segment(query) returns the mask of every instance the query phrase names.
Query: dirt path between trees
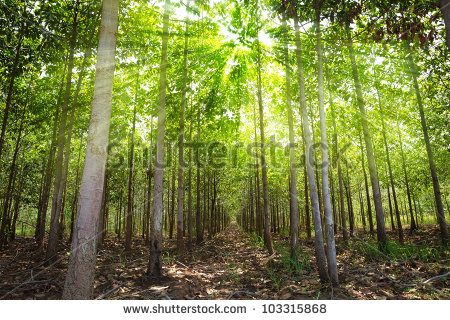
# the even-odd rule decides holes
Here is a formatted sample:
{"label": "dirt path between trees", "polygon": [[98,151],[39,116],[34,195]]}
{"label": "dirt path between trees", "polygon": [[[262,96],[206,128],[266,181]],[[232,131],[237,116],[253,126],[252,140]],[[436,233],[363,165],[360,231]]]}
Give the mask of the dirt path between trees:
{"label": "dirt path between trees", "polygon": [[[224,231],[181,255],[176,254],[175,239],[165,239],[163,278],[158,280],[145,278],[148,259],[148,248],[141,237],[134,239],[132,252],[125,256],[123,242],[112,236],[107,237],[98,255],[94,288],[94,297],[98,299],[221,299],[425,299],[450,299],[450,277],[442,277],[423,284],[428,279],[447,273],[449,269],[449,251],[435,251],[439,237],[437,228],[427,228],[407,237],[408,242],[417,248],[417,258],[391,259],[373,256],[367,237],[352,241],[344,248],[341,238],[337,240],[340,287],[334,288],[320,283],[315,268],[313,240],[302,240],[300,262],[294,265],[290,262],[287,236],[274,235],[275,255],[269,256],[258,238],[243,233],[236,223],[231,223]],[[44,253],[37,252],[32,237],[18,237],[5,251],[0,253],[0,298],[5,299],[60,299],[62,292],[67,264],[69,246],[65,246],[57,263],[47,266],[42,264]],[[424,249],[432,250],[425,255]]]}

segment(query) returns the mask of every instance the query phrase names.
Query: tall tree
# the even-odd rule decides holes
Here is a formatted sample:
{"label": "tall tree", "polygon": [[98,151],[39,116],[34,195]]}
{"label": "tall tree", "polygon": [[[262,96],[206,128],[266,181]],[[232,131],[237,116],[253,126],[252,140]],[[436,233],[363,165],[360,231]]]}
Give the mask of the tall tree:
{"label": "tall tree", "polygon": [[136,79],[135,96],[133,109],[133,113],[132,128],[130,136],[130,150],[129,159],[128,188],[127,210],[126,223],[125,249],[128,253],[131,249],[133,230],[133,191],[134,169],[135,138],[136,120],[136,109],[138,102],[139,76],[139,64],[136,71]]}
{"label": "tall tree", "polygon": [[408,51],[406,52],[407,58],[409,65],[409,72],[411,76],[413,83],[413,87],[415,92],[417,105],[418,105],[422,129],[424,136],[425,143],[428,159],[433,186],[435,200],[437,212],[437,218],[440,229],[442,242],[445,246],[449,241],[449,236],[446,222],[444,212],[438,177],[436,172],[436,168],[433,153],[431,147],[427,124],[426,122],[423,105],[418,82],[417,77],[418,71],[411,52],[408,45],[405,45],[405,47]]}
{"label": "tall tree", "polygon": [[[305,141],[305,154],[310,196],[315,235],[315,247],[316,261],[319,272],[319,276],[322,282],[326,282],[330,279],[327,271],[325,251],[319,206],[319,202],[315,180],[313,163],[311,131],[309,126],[308,113],[306,104],[305,87],[305,82],[303,72],[302,49],[299,31],[297,12],[294,17],[295,26],[296,52],[298,72],[298,81],[300,96],[300,101],[302,125]],[[287,43],[285,43],[285,53],[286,73],[289,73],[289,60],[287,55],[286,57]],[[286,23],[284,18],[282,23]]]}
{"label": "tall tree", "polygon": [[93,99],[91,105],[91,116],[87,141],[85,162],[80,190],[78,205],[78,211],[63,294],[63,299],[88,299],[92,297],[96,257],[97,222],[100,218],[100,214],[104,182],[104,178],[107,153],[109,127],[111,114],[112,94],[115,62],[116,37],[118,22],[119,0],[103,0],[102,19],[99,34],[98,55]]}
{"label": "tall tree", "polygon": [[162,43],[160,70],[159,90],[158,113],[156,152],[154,188],[153,213],[151,231],[150,250],[149,263],[147,271],[148,276],[160,277],[162,273],[162,233],[163,201],[163,185],[164,163],[164,127],[166,115],[165,109],[166,99],[167,56],[169,18],[170,0],[166,0],[164,8]]}
{"label": "tall tree", "polygon": [[377,170],[376,167],[375,160],[367,116],[365,108],[365,104],[362,92],[362,88],[360,80],[354,52],[352,35],[351,35],[349,23],[345,24],[347,40],[346,42],[351,63],[352,74],[354,82],[361,121],[366,149],[366,154],[368,161],[370,178],[372,187],[372,191],[375,207],[377,226],[377,238],[381,249],[386,251],[387,239],[385,229],[384,214],[383,210]]}
{"label": "tall tree", "polygon": [[324,103],[323,67],[323,53],[320,21],[321,15],[320,8],[321,4],[316,0],[315,24],[316,36],[317,65],[318,69],[318,101],[320,117],[321,144],[322,154],[322,186],[323,204],[325,220],[325,231],[327,246],[327,251],[328,271],[332,285],[338,285],[338,277],[334,231],[333,213],[332,211],[329,186],[328,175],[329,170],[328,163],[328,147],[326,125],[326,119]]}
{"label": "tall tree", "polygon": [[382,132],[385,149],[386,155],[387,164],[388,164],[389,175],[391,186],[392,194],[394,205],[395,212],[397,220],[397,227],[399,239],[399,242],[402,243],[404,242],[403,235],[403,230],[400,217],[400,213],[398,205],[396,192],[391,163],[389,149],[387,141],[386,128],[384,120],[383,107],[381,103],[381,98],[379,94],[378,84],[375,84],[376,86],[379,102],[380,111],[380,115],[382,126]]}
{"label": "tall tree", "polygon": [[[269,205],[269,197],[267,175],[266,152],[264,129],[264,116],[262,96],[261,59],[261,46],[258,34],[257,39],[257,90],[259,113],[261,149],[261,166],[263,190],[263,205],[264,227],[264,242],[270,255],[274,252],[272,244],[270,224]],[[295,217],[293,223],[295,223],[297,230],[295,234],[295,239],[293,239],[293,235],[291,233],[291,248],[296,251],[297,247],[298,231],[297,206],[295,206]],[[294,135],[290,133],[293,131],[292,124],[292,111],[290,105],[290,97],[288,97],[288,113],[291,112],[291,120],[289,124],[290,138]],[[257,13],[257,24],[259,21],[259,10]],[[293,153],[293,149],[291,148],[291,153]],[[295,178],[295,172],[294,174],[294,180]],[[296,195],[295,200],[296,202]]]}
{"label": "tall tree", "polygon": [[185,112],[187,99],[186,95],[187,95],[188,66],[189,34],[189,11],[190,1],[188,0],[186,7],[186,12],[185,33],[184,40],[183,63],[183,71],[182,75],[183,79],[182,88],[182,93],[181,108],[180,112],[178,146],[179,150],[178,165],[178,180],[177,211],[177,248],[180,253],[183,249],[183,220],[184,198],[184,169],[185,165],[184,158],[185,122]]}

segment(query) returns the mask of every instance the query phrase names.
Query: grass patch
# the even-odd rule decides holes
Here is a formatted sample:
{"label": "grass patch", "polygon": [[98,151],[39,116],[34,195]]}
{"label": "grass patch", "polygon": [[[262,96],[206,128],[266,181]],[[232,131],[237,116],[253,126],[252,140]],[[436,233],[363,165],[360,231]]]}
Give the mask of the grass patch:
{"label": "grass patch", "polygon": [[252,246],[256,246],[262,248],[264,248],[264,241],[263,237],[259,236],[256,232],[252,232],[250,235],[250,243]]}

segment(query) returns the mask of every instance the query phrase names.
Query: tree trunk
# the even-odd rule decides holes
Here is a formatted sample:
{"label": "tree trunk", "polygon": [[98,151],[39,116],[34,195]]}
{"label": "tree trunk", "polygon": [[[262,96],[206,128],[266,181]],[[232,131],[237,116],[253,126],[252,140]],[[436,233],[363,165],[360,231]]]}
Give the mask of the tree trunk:
{"label": "tree trunk", "polygon": [[345,210],[344,203],[342,171],[340,161],[340,155],[338,143],[338,135],[337,131],[336,118],[335,114],[333,101],[331,97],[331,89],[329,76],[328,72],[327,63],[325,66],[328,90],[330,93],[330,105],[332,120],[333,130],[334,158],[337,165],[338,178],[339,190],[339,208],[341,220],[341,224],[343,235],[343,240],[346,242],[348,239],[348,234],[346,226]]}
{"label": "tree trunk", "polygon": [[55,166],[56,168],[53,193],[51,215],[49,238],[47,246],[46,256],[46,260],[52,260],[56,257],[58,249],[58,241],[60,236],[61,228],[59,221],[59,217],[61,210],[61,205],[63,193],[63,162],[66,127],[66,122],[69,102],[71,94],[72,80],[72,76],[74,64],[74,54],[77,36],[78,14],[78,9],[80,0],[77,0],[74,10],[74,15],[70,43],[70,50],[68,60],[68,68],[65,93],[63,102],[61,119],[59,124],[58,141],[58,148]]}
{"label": "tree trunk", "polygon": [[369,228],[370,234],[373,234],[374,232],[373,220],[372,213],[372,209],[370,196],[368,183],[367,176],[365,169],[364,152],[364,147],[362,141],[361,135],[359,135],[359,141],[361,152],[361,160],[364,178],[364,182],[366,195],[366,198],[368,210]]}
{"label": "tree trunk", "polygon": [[145,212],[146,218],[146,227],[145,240],[146,244],[149,244],[150,240],[150,231],[151,201],[151,185],[153,173],[153,167],[152,169],[153,159],[153,115],[151,118],[150,142],[150,149],[148,157],[149,161],[148,163],[147,176],[147,199],[146,214]]}
{"label": "tree trunk", "polygon": [[76,173],[75,184],[76,189],[74,193],[71,211],[70,233],[69,242],[71,243],[73,236],[75,218],[77,202],[78,202],[78,196],[79,186],[78,188],[79,182],[79,172],[81,156],[82,146],[82,137],[80,140],[80,147],[78,153],[77,169]]}
{"label": "tree trunk", "polygon": [[415,92],[420,115],[421,122],[426,148],[429,163],[433,186],[435,200],[436,204],[437,212],[437,218],[440,228],[442,242],[445,246],[449,241],[449,236],[446,222],[444,212],[440,189],[439,182],[436,170],[433,154],[431,147],[425,115],[418,83],[417,78],[418,71],[416,66],[413,60],[412,53],[408,53],[407,57],[409,61],[410,72],[412,77],[414,89]]}
{"label": "tree trunk", "polygon": [[404,241],[403,236],[403,232],[398,205],[396,192],[395,187],[390,159],[389,148],[387,143],[386,130],[384,121],[384,117],[383,108],[381,104],[381,99],[379,93],[378,86],[376,85],[377,92],[379,101],[380,110],[380,114],[382,125],[382,132],[385,149],[386,154],[386,158],[388,166],[389,174],[391,185],[395,212],[397,220],[397,225],[399,240],[399,242],[403,244]]}
{"label": "tree trunk", "polygon": [[165,0],[165,5],[163,21],[162,48],[160,70],[159,95],[157,136],[156,159],[155,167],[154,190],[153,215],[152,221],[149,263],[147,273],[150,276],[160,277],[162,273],[162,227],[163,205],[163,185],[164,163],[164,127],[166,114],[165,110],[166,96],[167,57],[168,34],[169,20],[170,0]]}
{"label": "tree trunk", "polygon": [[181,107],[179,125],[180,129],[179,134],[178,146],[179,150],[178,167],[178,184],[177,207],[177,247],[179,254],[183,249],[183,218],[184,196],[184,147],[185,131],[184,129],[187,87],[187,75],[188,53],[189,15],[189,11],[188,9],[190,0],[188,0],[186,6],[186,12],[185,33],[184,42],[183,65],[183,72],[182,95]]}
{"label": "tree trunk", "polygon": [[132,126],[130,147],[129,164],[128,188],[127,209],[126,224],[125,247],[125,251],[128,252],[131,250],[133,230],[133,190],[134,168],[134,150],[135,146],[134,143],[136,123],[136,108],[138,103],[137,98],[138,98],[139,82],[139,65],[137,68],[135,95],[133,111],[133,119]]}
{"label": "tree trunk", "polygon": [[402,164],[406,187],[408,201],[410,216],[410,233],[411,233],[418,228],[417,227],[414,217],[413,209],[412,205],[411,194],[409,186],[409,182],[406,167],[406,163],[404,154],[403,150],[403,146],[401,136],[399,137],[400,143],[400,151],[402,159]]}
{"label": "tree trunk", "polygon": [[[13,220],[11,226],[10,237],[10,241],[14,241],[15,240],[16,230],[16,224],[19,212],[20,206],[20,201],[24,183],[23,182],[24,168],[22,167],[20,175],[18,182],[15,199],[14,210]],[[23,152],[22,154],[22,159],[23,157]]]}
{"label": "tree trunk", "polygon": [[358,104],[363,130],[369,167],[369,171],[371,182],[376,214],[377,228],[377,238],[381,249],[385,251],[387,242],[385,227],[384,216],[382,204],[377,171],[375,161],[373,149],[366,112],[365,109],[363,95],[353,48],[353,42],[348,23],[346,26],[347,41],[347,45],[351,62],[352,73],[354,80]]}
{"label": "tree trunk", "polygon": [[197,137],[196,160],[196,215],[196,241],[199,245],[203,240],[203,231],[201,217],[201,198],[200,183],[201,179],[200,174],[200,150],[199,146],[200,140],[200,123],[199,119],[200,111],[197,111]]}
{"label": "tree trunk", "polygon": [[[274,250],[273,249],[270,228],[269,199],[267,171],[265,143],[264,122],[264,116],[262,96],[261,59],[261,50],[258,36],[257,41],[257,90],[259,113],[261,148],[261,168],[262,174],[263,196],[263,216],[265,221],[264,228],[264,242],[269,254],[273,254]],[[293,229],[291,228],[291,250],[297,251],[298,241],[298,227]],[[288,97],[288,114],[290,111],[291,119],[289,126],[289,131],[290,143],[293,138],[292,113],[290,103],[290,97]],[[296,227],[298,225],[296,196],[294,197],[295,205],[291,219],[291,226],[294,222]],[[296,182],[290,184],[295,186],[291,190],[291,199],[292,197],[292,193],[296,194]],[[295,165],[294,151],[291,147],[291,166],[293,157],[294,159],[294,167]],[[291,180],[292,178],[292,172],[294,172],[293,178],[295,182],[295,170],[291,170]]]}
{"label": "tree trunk", "polygon": [[[297,16],[295,16],[296,49],[298,69],[298,80],[300,95],[300,101],[302,121],[302,126],[305,138],[306,148],[306,162],[312,211],[314,221],[315,235],[315,247],[316,261],[319,272],[319,277],[322,282],[327,282],[329,278],[327,270],[321,221],[317,191],[314,174],[312,154],[312,146],[311,133],[308,122],[308,116],[306,104],[303,70],[302,53]],[[285,60],[286,74],[289,74],[289,65],[287,41],[286,19],[283,19],[283,23],[285,28]]]}
{"label": "tree trunk", "polygon": [[[188,179],[188,250],[191,251],[192,249],[192,195],[192,146],[189,148]],[[189,140],[192,145],[192,122],[193,121],[190,121],[190,125]]]}
{"label": "tree trunk", "polygon": [[318,60],[317,64],[318,68],[318,100],[320,119],[321,140],[322,154],[322,187],[323,203],[325,226],[325,230],[327,246],[327,252],[328,272],[332,284],[336,286],[338,285],[338,275],[336,257],[333,214],[331,203],[328,177],[329,169],[328,165],[329,161],[328,152],[328,147],[326,127],[326,119],[324,103],[323,72],[323,56],[321,39],[320,20],[320,10],[317,6],[316,13],[316,19],[315,23],[316,35],[316,47]]}
{"label": "tree trunk", "polygon": [[171,200],[169,226],[169,238],[172,239],[175,225],[175,196],[176,184],[175,186],[176,169],[177,165],[176,164],[176,155],[174,155],[173,164],[172,163],[171,174],[171,179],[172,177],[171,186]]}
{"label": "tree trunk", "polygon": [[115,60],[116,35],[118,23],[119,0],[104,0],[102,18],[99,35],[99,46],[93,99],[91,105],[92,109],[86,151],[85,162],[79,196],[78,209],[67,274],[62,299],[88,299],[92,298],[96,256],[96,246],[97,224],[100,215],[107,152],[109,128],[112,100],[112,94]]}
{"label": "tree trunk", "polygon": [[352,202],[351,191],[350,180],[348,172],[348,158],[345,162],[346,168],[346,181],[345,185],[347,200],[348,213],[349,217],[350,237],[354,237],[354,215],[352,207]]}
{"label": "tree trunk", "polygon": [[392,203],[391,199],[390,192],[389,184],[387,184],[387,191],[388,195],[389,209],[391,221],[391,229],[394,230],[395,230],[395,225],[393,216]]}

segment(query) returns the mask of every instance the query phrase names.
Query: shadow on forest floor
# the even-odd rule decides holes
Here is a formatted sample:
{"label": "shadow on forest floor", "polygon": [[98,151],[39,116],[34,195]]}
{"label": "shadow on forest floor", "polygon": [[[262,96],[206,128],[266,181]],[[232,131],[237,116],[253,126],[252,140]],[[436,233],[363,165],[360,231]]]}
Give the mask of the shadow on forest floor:
{"label": "shadow on forest floor", "polygon": [[[379,253],[374,247],[375,241],[367,235],[363,236],[359,234],[345,246],[341,238],[337,239],[340,286],[334,289],[319,282],[315,265],[312,240],[301,240],[300,260],[295,263],[289,259],[288,236],[274,235],[275,254],[269,256],[262,246],[259,236],[244,234],[234,222],[227,229],[188,252],[176,255],[175,240],[165,239],[164,266],[164,277],[157,281],[144,278],[149,254],[147,247],[141,238],[135,239],[132,252],[125,256],[122,242],[115,237],[107,237],[98,256],[96,271],[94,296],[100,299],[294,299],[450,299],[450,276],[437,278],[425,283],[429,279],[449,272],[450,251],[439,246],[439,233],[436,227],[426,227],[411,235],[405,231],[405,247],[390,241],[391,254],[387,256]],[[36,251],[34,240],[30,237],[19,237],[0,254],[0,298],[5,299],[57,299],[61,297],[67,263],[67,246],[61,253],[61,259],[49,267],[41,266],[44,254]],[[391,239],[395,238],[395,232],[388,232]]]}

